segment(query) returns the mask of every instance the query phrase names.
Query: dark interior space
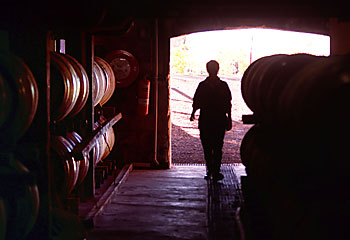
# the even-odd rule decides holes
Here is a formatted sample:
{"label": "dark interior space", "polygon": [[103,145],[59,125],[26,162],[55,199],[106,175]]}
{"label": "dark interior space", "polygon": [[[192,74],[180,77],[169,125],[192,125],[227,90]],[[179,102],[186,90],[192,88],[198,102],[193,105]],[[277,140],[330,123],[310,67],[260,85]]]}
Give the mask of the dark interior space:
{"label": "dark interior space", "polygon": [[[147,0],[133,1],[20,1],[3,0],[0,4],[0,180],[0,239],[219,239],[283,240],[288,239],[349,239],[348,219],[350,215],[348,186],[350,118],[349,108],[350,100],[350,21],[348,3],[341,1],[231,1],[227,0],[207,1],[151,1]],[[330,36],[330,57],[321,57],[304,54],[267,56],[252,63],[243,74],[241,86],[243,99],[253,113],[241,117],[247,131],[240,145],[240,160],[233,164],[222,164],[223,181],[204,181],[205,165],[177,165],[172,163],[171,155],[170,66],[170,38],[202,31],[257,27],[321,34]]]}

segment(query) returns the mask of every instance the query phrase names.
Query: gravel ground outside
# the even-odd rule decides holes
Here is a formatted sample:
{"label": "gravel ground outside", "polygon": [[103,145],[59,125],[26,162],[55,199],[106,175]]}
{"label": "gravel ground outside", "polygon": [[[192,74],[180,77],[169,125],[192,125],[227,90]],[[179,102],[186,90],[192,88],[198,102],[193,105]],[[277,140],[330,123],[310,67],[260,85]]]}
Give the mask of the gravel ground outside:
{"label": "gravel ground outside", "polygon": [[[172,163],[204,164],[205,162],[199,137],[198,122],[197,120],[192,122],[189,120],[192,110],[192,98],[200,81],[204,80],[207,76],[183,76],[177,75],[171,77],[170,84],[170,100],[172,131],[171,138]],[[241,83],[240,78],[227,78],[221,77],[221,79],[227,82],[230,88],[232,95],[232,114],[233,126],[231,130],[226,133],[224,141],[222,163],[240,163],[240,144],[245,134],[251,126],[243,124],[241,119],[243,114],[251,114],[250,110],[246,105],[241,95]],[[196,119],[198,119],[199,111],[197,111]]]}

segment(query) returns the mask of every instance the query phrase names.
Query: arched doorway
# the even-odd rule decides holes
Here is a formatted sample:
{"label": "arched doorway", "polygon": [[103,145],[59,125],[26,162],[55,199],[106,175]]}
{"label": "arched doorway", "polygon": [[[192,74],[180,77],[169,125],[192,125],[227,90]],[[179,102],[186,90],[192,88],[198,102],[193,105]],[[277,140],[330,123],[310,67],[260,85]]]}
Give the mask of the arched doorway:
{"label": "arched doorway", "polygon": [[244,28],[240,29],[200,32],[174,37],[170,39],[170,77],[169,81],[171,126],[171,154],[173,163],[204,164],[197,122],[189,122],[192,106],[192,98],[199,82],[205,79],[207,75],[205,65],[207,61],[214,59],[220,63],[219,77],[228,83],[232,94],[232,112],[233,128],[226,133],[223,151],[223,163],[240,163],[240,143],[244,135],[251,126],[242,124],[242,114],[251,114],[250,110],[246,105],[241,95],[240,86],[241,77],[250,63],[262,57],[274,54],[283,54],[306,53],[315,55],[326,56],[330,55],[330,40],[329,36],[324,35],[274,29],[258,28]]}

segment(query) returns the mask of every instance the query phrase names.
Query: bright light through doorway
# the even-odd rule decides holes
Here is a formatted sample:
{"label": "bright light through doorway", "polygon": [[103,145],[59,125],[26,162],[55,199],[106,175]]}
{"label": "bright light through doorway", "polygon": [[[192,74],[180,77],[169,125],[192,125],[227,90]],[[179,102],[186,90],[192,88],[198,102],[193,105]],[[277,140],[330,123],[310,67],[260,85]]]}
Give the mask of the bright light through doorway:
{"label": "bright light through doorway", "polygon": [[205,63],[212,59],[216,60],[220,63],[221,69],[220,73],[223,75],[233,75],[232,71],[236,71],[231,64],[238,62],[238,71],[242,74],[249,64],[253,61],[264,56],[275,54],[283,54],[306,53],[317,55],[328,56],[330,53],[330,40],[329,36],[307,33],[296,32],[271,29],[253,28],[255,29],[244,29],[200,32],[176,37],[171,39],[171,74],[206,74]]}
{"label": "bright light through doorway", "polygon": [[329,43],[329,37],[324,35],[287,31],[272,29],[266,29],[257,28],[253,29],[226,30],[194,33],[187,35],[189,42],[192,46],[195,53],[199,54],[203,53],[203,49],[209,50],[207,56],[211,57],[215,56],[215,51],[234,48],[238,46],[252,47],[256,52],[255,59],[267,54],[282,53],[308,53],[316,55],[329,55]]}
{"label": "bright light through doorway", "polygon": [[[316,34],[269,29],[256,28],[246,29],[212,31],[195,33],[172,38],[171,41],[170,70],[173,81],[170,82],[172,90],[177,89],[177,94],[181,91],[183,97],[187,96],[187,100],[190,101],[199,82],[199,80],[204,78],[207,74],[205,66],[208,61],[213,59],[218,61],[220,65],[219,76],[225,80],[239,80],[250,63],[264,56],[275,54],[285,54],[306,53],[321,56],[328,56],[330,53],[330,40],[329,36]],[[250,110],[244,106],[239,108],[235,113],[233,108],[234,120],[239,120],[242,114],[250,113]],[[188,81],[181,86],[181,83],[175,83],[175,76],[182,76],[191,76],[198,80]],[[232,99],[238,104],[245,105],[240,96],[236,99]],[[239,83],[237,85],[238,89],[233,89],[234,92],[239,91],[235,96],[240,95]]]}
{"label": "bright light through doorway", "polygon": [[[306,53],[316,55],[328,56],[330,53],[330,40],[329,36],[314,34],[268,29],[257,28],[255,29],[245,29],[214,31],[195,33],[172,38],[170,42],[170,72],[171,76],[170,83],[170,101],[172,132],[171,140],[172,150],[172,157],[174,162],[179,162],[189,159],[202,159],[201,148],[199,137],[199,132],[197,126],[197,121],[192,122],[188,121],[192,110],[192,98],[199,82],[205,79],[207,75],[206,68],[206,63],[213,59],[218,61],[220,65],[219,77],[228,83],[232,94],[232,119],[235,123],[234,129],[226,133],[224,147],[224,154],[223,161],[231,161],[233,157],[239,159],[239,148],[241,140],[249,126],[241,124],[242,115],[252,113],[243,100],[241,93],[241,78],[244,72],[250,63],[261,57],[274,54],[283,54]],[[186,150],[190,144],[190,150]],[[199,112],[197,111],[197,119]]]}

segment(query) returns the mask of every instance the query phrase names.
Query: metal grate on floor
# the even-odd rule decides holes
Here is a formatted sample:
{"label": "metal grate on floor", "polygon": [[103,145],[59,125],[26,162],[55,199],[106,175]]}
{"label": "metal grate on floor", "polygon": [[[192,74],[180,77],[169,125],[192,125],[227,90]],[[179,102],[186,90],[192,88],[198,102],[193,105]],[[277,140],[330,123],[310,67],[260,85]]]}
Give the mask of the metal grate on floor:
{"label": "metal grate on floor", "polygon": [[232,165],[230,164],[223,164],[221,167],[221,172],[224,176],[223,180],[218,182],[210,181],[207,182],[208,192],[208,201],[207,199],[208,207],[208,220],[209,240],[224,240],[241,239],[241,234],[240,227],[236,217],[237,216],[237,212],[243,201],[240,184],[237,178]]}
{"label": "metal grate on floor", "polygon": [[[172,163],[172,165],[177,166],[205,166],[205,163]],[[225,163],[220,165],[223,167],[228,166],[240,166],[243,164],[241,163]]]}
{"label": "metal grate on floor", "polygon": [[172,163],[173,166],[205,166],[205,164],[203,163]]}
{"label": "metal grate on floor", "polygon": [[[238,216],[239,210],[243,203],[241,188],[240,176],[244,175],[244,166],[240,163],[234,163],[230,164],[221,164],[221,172],[224,176],[224,179],[218,182],[211,181],[207,181],[207,187],[208,191],[207,196],[207,205],[208,227],[208,240],[221,240],[244,239],[244,235],[240,221],[237,216]],[[194,163],[175,163],[174,166],[205,166],[205,164]]]}

